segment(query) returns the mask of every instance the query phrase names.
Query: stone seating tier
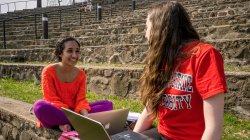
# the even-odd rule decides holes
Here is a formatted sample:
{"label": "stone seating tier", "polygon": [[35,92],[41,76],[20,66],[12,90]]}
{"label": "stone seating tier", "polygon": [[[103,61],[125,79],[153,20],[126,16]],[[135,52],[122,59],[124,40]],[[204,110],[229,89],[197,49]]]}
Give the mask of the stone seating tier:
{"label": "stone seating tier", "polygon": [[[131,67],[127,66],[123,67],[116,67],[113,65],[109,66],[78,66],[84,68],[88,76],[87,83],[88,90],[96,94],[110,95],[130,99],[139,99],[138,95],[137,90],[138,81],[142,73],[143,69],[141,68]],[[250,82],[249,84],[250,72],[226,72],[226,76],[228,88],[228,93],[226,94],[225,105],[225,111],[235,111],[238,107],[245,109],[248,114],[242,114],[239,112],[236,114],[241,114],[246,118],[250,119],[249,110],[247,111],[249,107],[249,90]],[[37,64],[2,64],[1,62],[0,67],[1,78],[5,77],[9,77],[13,78],[17,80],[33,80],[35,75],[40,75],[42,70],[45,65]]]}
{"label": "stone seating tier", "polygon": [[36,127],[36,121],[37,121],[34,115],[29,113],[29,109],[30,109],[32,105],[28,103],[26,103],[8,98],[2,97],[0,97],[0,117],[1,115],[0,124],[0,130],[1,132],[0,139],[3,140],[17,139],[22,140],[43,140],[54,139],[58,139],[60,135],[60,132],[55,130],[49,129],[43,129],[45,128],[40,129]]}
{"label": "stone seating tier", "polygon": [[[202,1],[198,1],[200,2],[195,1],[192,2],[184,0],[181,2],[183,3],[185,7],[205,6],[214,5],[219,5],[217,4],[224,5],[229,4],[233,5],[241,3],[248,2],[248,0],[242,0],[226,1],[227,0],[221,1],[217,1],[213,2],[209,1],[210,2]],[[14,17],[22,15],[25,15],[36,12],[41,12],[50,11],[52,9],[59,9],[67,7],[71,7],[70,6],[64,6],[58,7],[59,6],[55,6],[51,7],[41,8],[30,9],[26,9],[13,12],[9,12],[6,14],[0,14],[0,18],[2,19],[7,16],[8,17]],[[141,4],[143,8],[143,6],[145,6],[149,7],[150,4],[158,2],[159,3],[165,1],[163,0],[153,0],[155,1],[147,0],[137,0],[137,4],[136,7],[138,7],[138,4],[142,3],[145,5]],[[131,0],[127,0],[129,1],[123,1],[127,3],[123,3],[125,4],[131,4]],[[121,5],[121,3],[119,1],[118,3],[114,5]],[[104,6],[109,4],[106,3]]]}
{"label": "stone seating tier", "polygon": [[[144,33],[145,31],[145,25],[144,23],[139,25],[134,24],[133,26],[125,26],[111,27],[105,24],[108,28],[104,28],[98,29],[99,25],[97,24],[94,29],[92,24],[92,28],[85,28],[81,29],[73,30],[69,27],[69,28],[64,27],[60,33],[60,29],[55,29],[54,27],[50,27],[49,30],[49,37],[70,35],[76,37],[92,36],[101,35],[125,34],[136,33]],[[205,38],[210,40],[215,39],[225,39],[246,38],[250,38],[249,29],[250,31],[250,23],[248,24],[229,25],[215,26],[198,28],[196,29],[200,35],[200,36],[205,37]],[[9,32],[6,35],[6,40],[11,41],[18,40],[22,40],[35,39],[34,29],[30,28],[26,28],[26,30]],[[42,40],[42,31],[43,30],[39,29],[37,30],[37,34]],[[0,36],[0,40],[3,40],[3,36]],[[113,24],[108,24],[111,25],[115,25]]]}
{"label": "stone seating tier", "polygon": [[[105,45],[96,45],[93,43],[96,46],[91,46],[83,45],[87,43],[82,39],[78,39],[82,45],[81,50],[81,55],[80,62],[86,64],[90,63],[109,64],[144,64],[145,62],[146,53],[148,46],[146,42],[138,44],[137,43],[133,44],[122,44],[111,42]],[[204,40],[207,42],[212,44],[218,48],[222,54],[223,57],[226,64],[231,64],[236,63],[240,65],[249,65],[250,63],[249,59],[250,53],[248,48],[250,43],[250,38],[246,39],[235,39],[221,40]],[[39,46],[35,46],[31,45],[28,49],[28,46],[26,47],[27,49],[8,49],[0,51],[0,56],[0,61],[9,62],[13,62],[13,56],[23,56],[25,62],[53,62],[54,60],[52,53],[54,49],[52,43],[50,48],[43,45]],[[105,42],[106,38],[100,38],[104,40],[102,41],[98,40],[99,38],[96,38],[96,42]],[[134,40],[134,38],[131,39]]]}
{"label": "stone seating tier", "polygon": [[[231,18],[238,18],[236,19],[228,19],[227,23],[231,24],[233,25],[222,25],[225,24],[225,20],[212,21],[212,23],[217,24],[217,26],[205,27],[198,28],[197,30],[200,34],[202,37],[206,36],[205,38],[210,40],[213,39],[224,39],[245,38],[249,38],[249,24],[247,20],[236,20],[243,16],[239,16]],[[136,26],[132,28],[132,33],[140,33],[142,32],[145,25],[139,21],[137,23],[136,19],[134,22],[121,22],[117,24],[108,24],[108,25],[104,23],[98,24],[89,25],[85,25],[74,31],[69,27],[67,28],[65,27],[61,30],[68,31],[72,31],[69,33],[65,32],[65,33],[60,32],[60,29],[56,29],[51,27],[49,31],[49,35],[52,36],[54,35],[57,36],[68,34],[78,37],[81,33],[81,29],[83,33],[84,32],[81,36],[88,35],[86,36],[96,35],[94,34],[107,35],[117,33],[126,33],[126,27],[121,31],[119,31],[120,25],[125,26],[126,24],[130,26]],[[17,42],[20,38],[20,40],[24,40],[28,39],[35,38],[34,31],[33,34],[27,34],[27,30],[27,29],[31,29],[34,27],[27,27],[20,31],[19,33],[16,31],[14,32],[19,34],[15,34],[16,37],[11,38],[9,34],[6,38],[7,38],[7,44],[13,40],[14,42],[15,38]],[[93,30],[96,31],[91,33],[85,32],[85,27],[87,29],[101,28],[104,28],[107,27],[111,27],[111,29],[99,29]],[[41,30],[39,29],[37,33],[38,33],[39,38],[41,38],[42,34]],[[201,22],[202,21],[196,21],[198,22],[194,22],[194,25],[198,26]],[[2,43],[2,37],[0,36],[1,39],[0,44]],[[141,24],[141,26],[138,25],[138,29],[136,24]],[[211,20],[207,20],[207,22],[211,22]],[[208,26],[209,23],[204,24]],[[118,29],[113,27],[119,27]],[[237,24],[232,24],[232,23],[236,23]],[[14,33],[10,32],[10,34]],[[22,33],[26,32],[25,34]],[[78,31],[78,33],[74,33],[77,32]],[[74,29],[76,28],[75,26]],[[29,44],[24,44],[27,45]]]}
{"label": "stone seating tier", "polygon": [[[81,55],[80,62],[78,66],[85,69],[88,76],[87,83],[88,90],[96,94],[111,95],[136,100],[140,97],[137,92],[138,82],[142,72],[148,46],[144,37],[145,27],[146,12],[148,8],[155,4],[160,3],[167,0],[137,0],[136,10],[131,12],[131,0],[121,0],[116,3],[116,7],[112,12],[112,18],[109,14],[109,6],[106,2],[102,5],[103,9],[103,21],[97,21],[95,15],[95,11],[84,13],[82,15],[82,26],[78,19],[80,13],[76,10],[66,10],[63,14],[62,30],[60,30],[58,13],[49,13],[49,39],[40,39],[42,33],[41,16],[38,16],[37,21],[39,21],[37,26],[39,39],[34,40],[34,17],[26,18],[9,22],[6,23],[7,49],[0,49],[0,74],[0,78],[13,78],[17,80],[35,80],[34,75],[40,75],[42,68],[46,65],[55,61],[52,55],[55,43],[60,36],[69,35],[74,36],[81,42]],[[250,58],[249,15],[249,0],[220,0],[216,1],[208,0],[181,0],[191,17],[194,26],[205,41],[215,45],[219,49],[223,56],[224,62],[231,67],[239,66],[247,71],[226,71],[226,76],[228,87],[228,91],[225,102],[225,111],[236,113],[236,115],[250,120],[249,112],[250,108],[249,90],[250,74],[249,68]],[[31,104],[22,104],[18,101],[1,97],[0,100],[0,139],[57,139],[60,133],[57,131],[53,131],[45,129],[36,129],[34,116],[26,113]],[[0,19],[6,18],[7,16],[12,17],[38,12],[47,11],[61,7],[47,7],[18,11],[0,15]],[[0,34],[0,48],[3,46],[3,41],[2,34]],[[4,32],[1,27],[0,32]],[[69,5],[62,8],[70,7]]]}
{"label": "stone seating tier", "polygon": [[[246,6],[248,3],[244,4],[242,4],[243,6],[241,10],[237,10],[240,8],[238,7],[234,8],[226,7],[225,9],[213,10],[214,9],[206,10],[206,9],[204,10],[204,7],[201,8],[203,8],[202,10],[195,8],[197,9],[192,10],[191,8],[188,10],[190,14],[193,19],[205,18],[212,17],[219,17],[231,15],[243,15],[249,13],[249,8]],[[77,10],[70,11],[68,10],[67,12],[63,12],[63,18],[70,17],[72,17],[72,15],[79,15],[79,13],[75,11]],[[57,12],[53,12],[55,13],[52,13],[48,16],[52,19],[49,20],[54,20],[55,18],[57,22],[59,17],[58,15],[60,14]],[[16,22],[27,21],[33,21],[34,19],[34,17],[31,17],[29,18],[20,19]],[[121,10],[120,9],[120,13],[118,12],[113,12],[113,14],[114,14],[118,13],[117,15],[119,15],[121,14]],[[83,12],[83,20],[85,16],[89,17],[89,14],[85,15]],[[95,12],[91,12],[93,16],[94,18],[95,16]],[[109,12],[107,12],[107,15],[109,15]],[[203,10],[206,12],[201,11]],[[145,17],[145,12],[144,15]],[[195,11],[193,10],[197,10]],[[71,18],[70,20],[72,20]],[[75,20],[74,18],[73,20]],[[244,7],[246,8],[243,8]],[[105,16],[105,13],[104,14]]]}
{"label": "stone seating tier", "polygon": [[[241,11],[241,13],[239,13],[239,11],[237,11],[237,9],[233,9],[233,8],[231,8],[230,6],[228,7],[227,6],[223,6],[223,7],[229,8],[229,14],[231,14],[234,15],[235,14],[237,15],[237,14],[242,14],[242,11],[246,13],[248,13],[247,10],[245,10],[244,9]],[[219,15],[220,16],[220,13],[216,13],[216,12],[214,12],[214,9],[212,14],[211,13],[206,15],[212,15],[212,16]],[[202,14],[204,14],[204,12],[202,12],[207,10],[204,10],[204,7],[203,7],[203,11],[201,10],[200,11],[202,11],[201,13],[198,12],[198,14],[199,16],[196,17],[203,17],[200,15],[202,13]],[[246,7],[247,4],[245,4],[243,3],[243,4],[240,4]],[[67,12],[67,13],[71,13],[70,17],[72,17],[72,12]],[[58,14],[55,15],[56,17],[58,17]],[[21,21],[22,19],[18,20],[18,21]],[[210,12],[211,12],[211,8],[210,8]],[[236,7],[239,8],[239,6]],[[218,9],[221,10],[221,8]],[[73,11],[76,11],[76,10],[73,10]],[[189,10],[189,11],[192,11],[192,10]],[[73,13],[75,15],[76,13]],[[249,10],[249,8],[248,9]],[[191,15],[193,15],[191,14]],[[33,20],[33,18],[32,19]],[[196,8],[197,9],[197,8]],[[198,9],[199,10],[199,9]],[[227,10],[228,11],[228,10]],[[231,11],[231,12],[230,12]],[[92,12],[93,13],[93,12]],[[223,15],[223,14],[222,14]],[[225,14],[224,14],[225,15]],[[52,16],[52,15],[51,15]],[[66,15],[65,15],[66,16]]]}

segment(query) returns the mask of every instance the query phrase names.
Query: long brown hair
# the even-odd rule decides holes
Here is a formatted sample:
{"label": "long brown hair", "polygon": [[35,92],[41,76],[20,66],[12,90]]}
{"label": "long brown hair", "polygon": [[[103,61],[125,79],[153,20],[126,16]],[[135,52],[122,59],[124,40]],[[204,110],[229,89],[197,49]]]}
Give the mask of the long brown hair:
{"label": "long brown hair", "polygon": [[146,59],[146,64],[144,68],[144,71],[140,80],[140,84],[139,91],[140,92],[143,104],[149,109],[152,117],[155,118],[158,114],[157,110],[161,100],[163,94],[174,70],[175,61],[180,55],[181,44],[190,40],[200,40],[199,36],[192,25],[189,17],[185,9],[180,3],[176,2],[168,2],[157,6],[151,9],[148,14],[148,19],[152,26],[150,31],[150,35],[148,39],[150,45]]}

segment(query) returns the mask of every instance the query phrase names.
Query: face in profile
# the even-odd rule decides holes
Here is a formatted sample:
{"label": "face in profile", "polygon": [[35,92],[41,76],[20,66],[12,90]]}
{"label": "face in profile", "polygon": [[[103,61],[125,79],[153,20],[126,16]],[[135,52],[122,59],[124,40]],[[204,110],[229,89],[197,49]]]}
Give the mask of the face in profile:
{"label": "face in profile", "polygon": [[66,65],[74,66],[76,65],[78,60],[79,60],[80,54],[80,48],[76,41],[67,41],[66,43],[65,41],[64,48],[62,54],[60,54],[61,59],[62,61],[60,62]]}

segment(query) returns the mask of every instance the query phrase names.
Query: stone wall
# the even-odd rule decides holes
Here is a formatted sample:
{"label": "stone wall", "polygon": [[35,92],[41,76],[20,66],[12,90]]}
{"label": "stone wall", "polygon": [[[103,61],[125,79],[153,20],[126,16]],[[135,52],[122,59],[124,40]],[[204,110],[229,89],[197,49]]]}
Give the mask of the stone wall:
{"label": "stone wall", "polygon": [[29,113],[29,109],[31,106],[31,104],[29,104],[15,100],[3,97],[0,97],[0,140],[39,140],[52,139],[56,139],[60,136],[60,132],[55,130],[50,129],[38,128],[36,126],[36,120],[35,116]]}
{"label": "stone wall", "polygon": [[[87,75],[87,87],[88,91],[93,92],[97,94],[111,95],[131,99],[139,99],[139,96],[137,92],[138,80],[142,73],[142,68],[132,68],[134,69],[126,68],[114,68],[92,67],[83,67],[86,71]],[[250,119],[250,72],[243,72],[239,73],[235,72],[226,72],[227,83],[228,87],[228,93],[226,94],[225,109],[226,111],[230,111],[237,112],[237,114],[245,118]],[[13,78],[17,80],[33,80],[40,79],[35,75],[40,75],[43,67],[42,65],[22,65],[0,64],[0,78],[9,77]]]}
{"label": "stone wall", "polygon": [[[89,46],[85,46],[81,47],[81,56],[80,61],[84,63],[98,63],[121,64],[144,64],[148,47],[146,43],[140,44],[129,44],[113,45]],[[228,63],[233,60],[238,60],[245,64],[250,64],[250,39],[236,39],[238,40],[230,39],[232,40],[210,41],[208,42],[212,44],[218,48],[222,55],[226,63]],[[0,61],[4,61],[11,62],[9,61],[24,62],[36,61],[43,62],[53,62],[55,59],[53,54],[54,48],[38,48],[36,49],[24,49],[20,50],[16,49],[9,49],[0,51]],[[100,38],[100,40],[96,38],[95,42],[102,40],[103,43],[106,38]],[[141,40],[141,38],[138,39]]]}

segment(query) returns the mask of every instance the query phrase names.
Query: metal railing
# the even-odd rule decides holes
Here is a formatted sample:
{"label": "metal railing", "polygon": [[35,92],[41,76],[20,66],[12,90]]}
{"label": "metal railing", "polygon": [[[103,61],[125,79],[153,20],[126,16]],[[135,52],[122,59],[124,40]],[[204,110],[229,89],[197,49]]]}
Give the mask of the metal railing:
{"label": "metal railing", "polygon": [[[25,1],[20,1],[12,2],[1,4],[0,5],[0,13],[3,13],[3,11],[2,11],[4,7],[6,8],[6,12],[14,11],[18,10],[17,9],[18,4],[20,7],[20,4],[24,4],[26,6],[21,9],[28,9],[28,2],[30,6],[31,4],[30,5],[31,2],[36,4],[33,4],[35,7],[31,7],[34,8],[36,7],[36,5],[37,0],[27,0]],[[13,9],[14,10],[10,10],[12,5]]]}
{"label": "metal railing", "polygon": [[[37,0],[21,0],[19,1],[13,2],[9,2],[0,4],[0,14],[3,13],[10,12],[18,10],[29,9],[37,8]],[[80,3],[85,1],[87,0],[46,0],[46,3],[45,0],[40,0],[42,1],[41,4],[42,2],[42,7],[57,6],[73,5],[75,3]]]}
{"label": "metal railing", "polygon": [[[76,3],[76,4],[69,7],[57,7],[60,8],[56,10],[52,10],[45,12],[38,12],[33,14],[29,14],[24,16],[14,17],[6,19],[0,20],[1,23],[2,21],[3,33],[3,48],[5,49],[7,48],[6,43],[6,23],[7,21],[11,21],[21,19],[23,19],[27,17],[34,17],[34,31],[35,39],[38,39],[37,26],[38,26],[37,17],[43,15],[41,14],[58,13],[59,15],[59,30],[62,31],[62,18],[63,18],[62,14],[63,10],[65,13],[65,11],[73,9],[73,10],[80,9],[80,7],[83,5],[80,3]],[[92,12],[96,12],[96,20],[101,20],[100,16],[100,12],[98,15],[98,6],[99,4],[102,5],[101,3],[96,3],[92,2],[92,4],[94,8],[95,11]],[[110,14],[108,15],[112,16],[112,9],[116,7],[111,5],[113,5],[113,3],[110,3],[106,5],[106,6],[110,5],[110,9],[108,6],[106,10],[106,11],[110,10]],[[82,12],[83,11],[79,10],[79,26],[83,25],[82,24]],[[132,4],[132,10],[135,10],[135,5],[133,5],[134,1]],[[133,1],[135,0],[131,0],[131,2]]]}

